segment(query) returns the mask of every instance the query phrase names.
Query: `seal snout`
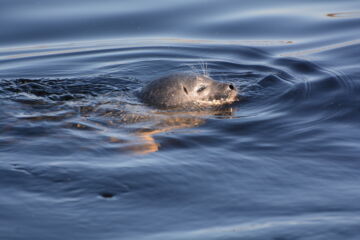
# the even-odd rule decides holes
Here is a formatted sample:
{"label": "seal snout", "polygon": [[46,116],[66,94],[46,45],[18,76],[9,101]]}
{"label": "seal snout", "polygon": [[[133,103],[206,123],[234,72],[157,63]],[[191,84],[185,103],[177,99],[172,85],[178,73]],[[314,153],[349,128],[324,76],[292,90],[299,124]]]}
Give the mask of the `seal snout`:
{"label": "seal snout", "polygon": [[238,92],[236,87],[231,83],[225,83],[223,87],[224,90],[222,91],[224,91],[230,96],[236,94],[238,93],[236,92]]}
{"label": "seal snout", "polygon": [[229,102],[231,102],[238,101],[239,99],[237,95],[238,95],[238,91],[236,87],[231,83],[229,83],[226,88],[227,88],[228,97],[227,98]]}

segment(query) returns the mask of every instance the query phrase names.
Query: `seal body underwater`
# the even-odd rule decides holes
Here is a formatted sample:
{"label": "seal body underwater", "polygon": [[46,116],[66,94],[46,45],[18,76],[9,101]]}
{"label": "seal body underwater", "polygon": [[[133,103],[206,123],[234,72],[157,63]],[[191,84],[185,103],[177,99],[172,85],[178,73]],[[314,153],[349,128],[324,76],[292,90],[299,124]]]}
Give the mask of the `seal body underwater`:
{"label": "seal body underwater", "polygon": [[187,74],[179,73],[180,74],[175,74],[152,81],[141,90],[139,94],[140,99],[147,104],[159,108],[191,109],[194,108],[212,107],[230,104],[237,100],[237,90],[233,84],[216,81],[208,76],[204,75]]}

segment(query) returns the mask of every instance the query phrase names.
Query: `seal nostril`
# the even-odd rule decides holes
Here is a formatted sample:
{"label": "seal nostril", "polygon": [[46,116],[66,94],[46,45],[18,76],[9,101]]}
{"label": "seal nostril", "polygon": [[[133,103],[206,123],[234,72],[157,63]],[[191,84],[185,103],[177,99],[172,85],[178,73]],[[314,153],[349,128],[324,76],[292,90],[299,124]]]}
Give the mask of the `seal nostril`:
{"label": "seal nostril", "polygon": [[187,88],[183,86],[183,89],[186,94],[188,94]]}
{"label": "seal nostril", "polygon": [[229,86],[230,90],[234,90],[235,89],[233,85],[231,83]]}

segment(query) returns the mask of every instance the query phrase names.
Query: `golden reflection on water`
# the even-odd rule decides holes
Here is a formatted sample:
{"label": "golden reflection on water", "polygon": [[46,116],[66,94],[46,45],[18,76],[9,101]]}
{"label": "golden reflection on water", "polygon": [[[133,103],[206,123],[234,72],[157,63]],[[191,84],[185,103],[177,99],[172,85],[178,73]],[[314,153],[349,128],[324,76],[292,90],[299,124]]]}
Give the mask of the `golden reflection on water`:
{"label": "golden reflection on water", "polygon": [[147,154],[159,151],[161,147],[159,143],[156,141],[155,136],[162,133],[178,130],[198,127],[206,122],[206,117],[213,116],[219,116],[227,118],[233,118],[233,108],[223,108],[225,109],[211,111],[211,110],[195,112],[181,112],[183,113],[163,112],[161,113],[162,117],[167,116],[161,119],[161,121],[151,128],[137,130],[134,135],[136,136],[137,142],[130,145],[127,149],[136,154]]}
{"label": "golden reflection on water", "polygon": [[[113,144],[118,151],[144,155],[159,151],[161,147],[160,143],[156,140],[156,136],[162,133],[168,133],[185,129],[196,128],[206,123],[206,119],[210,117],[225,118],[234,118],[234,111],[232,107],[222,107],[224,108],[213,110],[206,110],[186,112],[154,111],[150,111],[141,115],[130,113],[123,113],[127,116],[114,116],[118,120],[105,119],[101,122],[94,122],[87,117],[89,116],[82,116],[80,120],[71,121],[64,127],[81,131],[86,130],[95,132],[99,135],[106,136],[105,143]],[[32,121],[48,121],[48,116],[37,116],[35,117],[18,117],[21,119],[26,119]],[[120,137],[118,130],[124,129],[128,126],[134,126],[131,124],[137,124],[136,130],[132,130],[126,134]],[[97,116],[96,110],[90,114]]]}

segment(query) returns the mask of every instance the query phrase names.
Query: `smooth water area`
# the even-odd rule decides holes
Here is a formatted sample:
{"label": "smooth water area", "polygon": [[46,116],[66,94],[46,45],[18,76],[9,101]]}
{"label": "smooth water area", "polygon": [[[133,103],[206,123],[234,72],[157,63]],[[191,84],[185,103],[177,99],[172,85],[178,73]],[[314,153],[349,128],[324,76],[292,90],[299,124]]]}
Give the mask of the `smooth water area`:
{"label": "smooth water area", "polygon": [[[0,239],[271,239],[275,240],[310,239],[360,239],[360,101],[360,1],[350,1],[214,1],[90,1],[1,0],[0,8]],[[224,109],[201,111],[168,111],[151,108],[140,101],[134,94],[151,80],[177,72],[206,72],[215,80],[233,83],[240,90],[240,101]]]}

